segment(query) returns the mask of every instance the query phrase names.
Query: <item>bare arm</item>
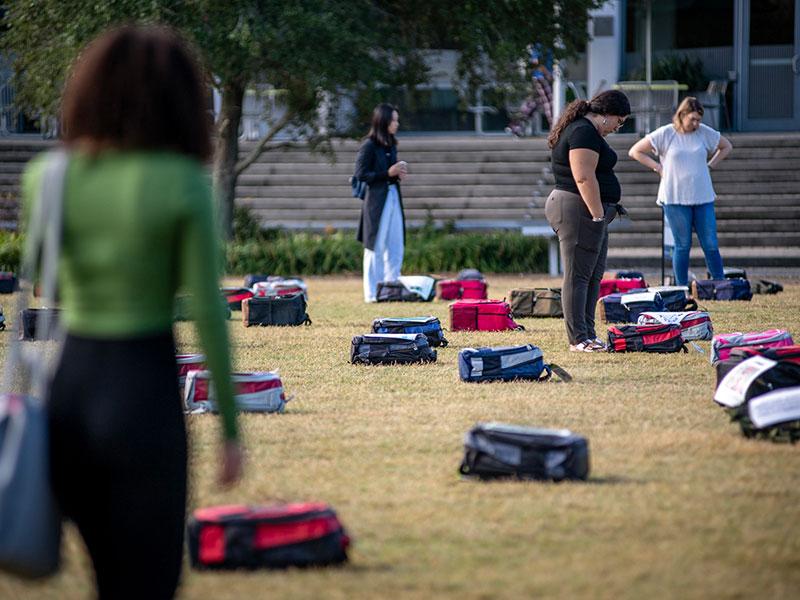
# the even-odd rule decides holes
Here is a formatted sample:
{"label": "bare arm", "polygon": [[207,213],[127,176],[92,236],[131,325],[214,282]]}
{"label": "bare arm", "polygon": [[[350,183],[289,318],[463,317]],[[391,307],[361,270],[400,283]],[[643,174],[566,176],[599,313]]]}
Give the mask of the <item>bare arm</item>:
{"label": "bare arm", "polygon": [[571,170],[581,196],[593,218],[604,218],[604,211],[601,200],[599,186],[595,173],[599,159],[599,154],[595,151],[583,148],[569,150],[569,162]]}
{"label": "bare arm", "polygon": [[732,150],[732,145],[730,141],[723,136],[720,136],[719,143],[715,152],[708,162],[708,168],[713,168],[714,167],[728,156]]}
{"label": "bare arm", "polygon": [[660,175],[663,175],[662,166],[659,162],[654,159],[655,151],[648,137],[644,137],[631,147],[628,153],[630,157]]}

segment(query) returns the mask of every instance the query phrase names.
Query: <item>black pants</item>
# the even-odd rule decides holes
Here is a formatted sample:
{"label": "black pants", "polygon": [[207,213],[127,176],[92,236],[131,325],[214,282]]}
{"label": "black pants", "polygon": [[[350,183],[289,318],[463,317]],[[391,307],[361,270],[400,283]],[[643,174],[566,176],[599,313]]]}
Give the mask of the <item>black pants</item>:
{"label": "black pants", "polygon": [[600,283],[605,270],[608,245],[608,235],[607,226],[616,214],[613,205],[604,204],[606,217],[604,222],[593,222],[589,211],[580,195],[554,189],[546,201],[545,212],[546,218],[558,237],[564,274],[562,289],[562,303],[568,340],[570,344],[577,344],[597,337],[595,326],[595,310],[599,295]]}
{"label": "black pants", "polygon": [[120,341],[99,340],[68,336],[52,386],[48,405],[51,437],[51,475],[54,491],[65,515],[75,522],[86,544],[94,567],[99,598],[172,599],[178,583],[182,559],[186,494],[187,450],[185,425],[178,390],[174,344],[171,333],[151,337]]}

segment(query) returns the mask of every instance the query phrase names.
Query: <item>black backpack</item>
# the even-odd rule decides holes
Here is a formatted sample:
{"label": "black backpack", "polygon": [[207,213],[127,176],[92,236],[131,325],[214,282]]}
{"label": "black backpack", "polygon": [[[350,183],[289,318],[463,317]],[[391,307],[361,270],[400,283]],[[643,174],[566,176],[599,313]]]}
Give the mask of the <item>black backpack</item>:
{"label": "black backpack", "polygon": [[243,324],[247,327],[252,325],[267,326],[283,326],[310,325],[311,321],[306,311],[306,299],[302,293],[281,296],[261,297],[248,298],[242,301]]}
{"label": "black backpack", "polygon": [[783,291],[783,287],[780,283],[768,280],[760,279],[755,284],[753,291],[756,294],[765,294],[770,295],[779,293]]}
{"label": "black backpack", "polygon": [[14,292],[18,288],[18,284],[16,276],[11,272],[0,271],[0,294],[10,294]]}
{"label": "black backpack", "polygon": [[432,349],[426,336],[422,333],[410,334],[368,334],[356,336],[352,339],[350,355],[350,363],[355,364],[383,364],[435,362],[437,357],[436,350]]}
{"label": "black backpack", "polygon": [[456,278],[458,280],[483,280],[485,279],[482,273],[476,269],[468,268],[461,270],[458,274]]}
{"label": "black backpack", "polygon": [[[800,415],[796,412],[800,395],[800,364],[786,360],[777,363],[758,374],[742,392],[742,387],[732,386],[740,396],[734,400],[723,397],[725,385],[718,384],[714,399],[719,404],[724,407],[733,422],[738,422],[744,436],[750,438],[756,437],[781,442],[788,441],[793,443],[800,440]],[[771,413],[779,415],[791,408],[788,404],[795,404],[795,413],[793,417],[788,417],[784,420],[778,419],[765,426],[754,423],[753,414],[754,407],[763,418]],[[774,406],[768,406],[772,399],[767,397],[788,388],[798,392],[789,392],[793,399],[777,398]],[[758,360],[755,356],[736,365],[744,369],[752,368],[743,366],[750,360]],[[729,371],[727,375],[735,376]],[[754,404],[755,399],[760,400]]]}
{"label": "black backpack", "polygon": [[552,430],[493,423],[477,424],[466,435],[464,441],[465,454],[459,469],[462,475],[488,479],[506,477],[525,479],[561,481],[567,479],[586,480],[589,472],[589,452],[587,439],[566,430]]}
{"label": "black backpack", "polygon": [[55,339],[56,334],[60,317],[61,309],[53,308],[28,308],[21,311],[19,315],[20,322],[19,339],[25,341],[32,341],[36,339],[38,322],[42,320],[45,312],[49,312],[51,316],[49,321],[48,332],[40,338],[44,340]]}

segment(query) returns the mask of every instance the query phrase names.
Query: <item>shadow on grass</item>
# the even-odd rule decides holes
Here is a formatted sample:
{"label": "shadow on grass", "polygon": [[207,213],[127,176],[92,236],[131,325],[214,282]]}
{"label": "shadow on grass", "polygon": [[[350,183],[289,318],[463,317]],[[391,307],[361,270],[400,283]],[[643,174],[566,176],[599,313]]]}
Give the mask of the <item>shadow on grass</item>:
{"label": "shadow on grass", "polygon": [[628,485],[633,484],[640,485],[647,482],[644,480],[631,478],[622,476],[610,475],[611,476],[597,477],[590,477],[587,481],[581,482],[577,482],[591,485]]}
{"label": "shadow on grass", "polygon": [[280,413],[282,417],[304,415],[318,414],[319,412],[318,410],[301,408],[290,407],[292,408],[286,408],[283,413]]}
{"label": "shadow on grass", "polygon": [[368,564],[348,562],[348,563],[342,565],[334,568],[343,570],[352,573],[385,573],[392,572],[396,569],[393,565],[381,563],[375,564]]}
{"label": "shadow on grass", "polygon": [[564,485],[576,485],[580,486],[585,485],[641,485],[648,482],[644,480],[613,475],[601,477],[590,477],[586,480],[574,479],[566,479],[558,481],[554,481],[549,479],[519,478],[513,476],[493,477],[484,477],[459,475],[458,482],[476,483],[490,485],[496,483],[506,483],[563,486]]}

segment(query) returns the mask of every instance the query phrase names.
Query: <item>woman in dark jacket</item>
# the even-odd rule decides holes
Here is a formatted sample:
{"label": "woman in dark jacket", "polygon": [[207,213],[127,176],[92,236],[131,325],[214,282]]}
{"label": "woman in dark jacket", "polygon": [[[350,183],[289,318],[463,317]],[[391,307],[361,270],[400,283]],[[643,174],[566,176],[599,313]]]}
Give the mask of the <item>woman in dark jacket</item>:
{"label": "woman in dark jacket", "polygon": [[397,109],[389,104],[381,104],[374,109],[370,131],[357,156],[354,176],[368,185],[362,209],[357,239],[364,244],[363,273],[364,297],[366,302],[375,302],[377,284],[382,281],[394,281],[399,278],[404,254],[405,224],[399,181],[407,175],[407,164],[403,161],[397,162],[397,143],[395,135],[399,127],[399,115]]}
{"label": "woman in dark jacket", "polygon": [[621,189],[613,170],[618,157],[605,140],[605,136],[619,129],[631,111],[627,97],[616,89],[599,93],[589,101],[577,100],[568,105],[548,137],[548,143],[552,151],[552,163],[556,186],[546,201],[545,215],[559,239],[564,274],[562,296],[565,323],[571,351],[582,352],[605,351],[605,345],[595,334],[595,306],[599,296],[600,282],[605,269],[608,244],[607,226],[618,212],[625,213],[619,205]]}

